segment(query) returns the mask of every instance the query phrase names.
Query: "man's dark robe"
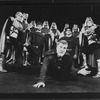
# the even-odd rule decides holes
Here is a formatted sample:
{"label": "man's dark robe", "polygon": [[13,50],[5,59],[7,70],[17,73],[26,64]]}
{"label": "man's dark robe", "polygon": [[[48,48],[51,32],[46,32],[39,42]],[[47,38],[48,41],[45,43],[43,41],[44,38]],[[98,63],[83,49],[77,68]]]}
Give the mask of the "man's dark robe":
{"label": "man's dark robe", "polygon": [[55,50],[51,50],[47,52],[44,56],[43,64],[41,68],[39,80],[39,82],[45,82],[46,76],[47,75],[48,75],[55,79],[62,81],[66,81],[70,78],[71,78],[72,73],[73,75],[77,75],[78,69],[73,68],[72,65],[72,60],[69,54],[66,54],[62,57],[57,57],[57,54]]}

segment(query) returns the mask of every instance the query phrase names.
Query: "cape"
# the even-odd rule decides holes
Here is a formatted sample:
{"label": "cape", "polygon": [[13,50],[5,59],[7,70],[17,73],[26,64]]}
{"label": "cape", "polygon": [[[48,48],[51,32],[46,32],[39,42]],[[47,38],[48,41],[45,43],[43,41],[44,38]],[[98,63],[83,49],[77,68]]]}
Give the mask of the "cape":
{"label": "cape", "polygon": [[9,29],[11,28],[9,28],[11,23],[12,23],[10,16],[9,18],[7,18],[4,24],[1,32],[0,41],[0,56],[4,51],[5,45],[6,37],[9,33]]}

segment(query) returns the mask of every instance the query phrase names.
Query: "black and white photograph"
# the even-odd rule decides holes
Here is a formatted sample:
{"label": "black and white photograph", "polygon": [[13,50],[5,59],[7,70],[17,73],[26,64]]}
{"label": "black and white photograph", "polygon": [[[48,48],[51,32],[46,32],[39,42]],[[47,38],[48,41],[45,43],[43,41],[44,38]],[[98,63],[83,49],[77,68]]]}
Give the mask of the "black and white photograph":
{"label": "black and white photograph", "polygon": [[40,93],[60,93],[60,94],[64,93],[67,95],[68,93],[75,94],[79,93],[86,94],[91,93],[96,94],[100,93],[100,2],[72,2],[72,3],[68,0],[70,2],[61,2],[56,0],[52,0],[47,2],[33,2],[29,0],[29,2],[13,1],[5,1],[7,2],[0,1],[0,59],[0,93],[29,93],[27,94],[36,93],[37,95]]}

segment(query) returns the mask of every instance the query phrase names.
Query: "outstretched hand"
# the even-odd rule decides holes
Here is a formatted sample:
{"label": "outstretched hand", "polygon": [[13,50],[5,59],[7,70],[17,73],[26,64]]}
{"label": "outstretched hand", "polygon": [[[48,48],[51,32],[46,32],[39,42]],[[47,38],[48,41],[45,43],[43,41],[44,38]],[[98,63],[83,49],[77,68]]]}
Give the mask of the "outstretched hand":
{"label": "outstretched hand", "polygon": [[87,71],[86,68],[84,68],[80,70],[79,69],[78,74],[81,74],[85,76],[88,74],[90,74],[91,71]]}
{"label": "outstretched hand", "polygon": [[43,82],[38,82],[37,84],[33,85],[33,87],[38,88],[42,86],[43,87],[45,87],[45,83]]}

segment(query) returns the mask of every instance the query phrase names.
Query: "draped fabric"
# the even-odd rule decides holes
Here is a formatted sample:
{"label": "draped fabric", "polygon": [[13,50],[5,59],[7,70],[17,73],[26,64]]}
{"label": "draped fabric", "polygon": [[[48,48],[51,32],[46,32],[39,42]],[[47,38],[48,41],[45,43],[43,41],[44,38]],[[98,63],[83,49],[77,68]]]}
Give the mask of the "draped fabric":
{"label": "draped fabric", "polygon": [[5,44],[5,38],[6,40],[5,36],[6,38],[6,32],[5,31],[7,23],[9,18],[5,21],[5,22],[3,26],[2,33],[1,31],[0,43],[0,54],[4,52]]}

